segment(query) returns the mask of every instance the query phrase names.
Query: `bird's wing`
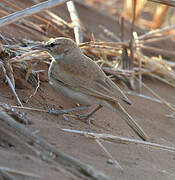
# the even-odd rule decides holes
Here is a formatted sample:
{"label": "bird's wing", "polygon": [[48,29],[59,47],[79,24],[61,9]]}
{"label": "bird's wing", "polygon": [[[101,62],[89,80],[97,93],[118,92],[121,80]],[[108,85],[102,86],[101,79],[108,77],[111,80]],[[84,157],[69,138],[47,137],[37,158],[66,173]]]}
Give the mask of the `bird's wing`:
{"label": "bird's wing", "polygon": [[131,104],[131,103],[124,93],[122,91],[110,78],[106,76],[99,66],[86,56],[82,56],[84,57],[81,57],[81,61],[79,58],[72,60],[74,61],[65,60],[54,66],[53,65],[54,70],[52,70],[52,77],[56,77],[55,78],[71,88],[72,88],[78,91],[81,91],[87,94],[104,99],[108,100],[113,101],[121,102],[121,100],[127,102],[125,103]]}

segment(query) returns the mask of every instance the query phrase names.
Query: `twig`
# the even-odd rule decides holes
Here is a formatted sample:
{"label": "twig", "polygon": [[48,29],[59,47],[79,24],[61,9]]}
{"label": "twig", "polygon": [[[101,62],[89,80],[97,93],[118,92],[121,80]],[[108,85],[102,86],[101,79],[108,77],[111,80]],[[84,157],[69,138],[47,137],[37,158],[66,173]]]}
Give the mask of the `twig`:
{"label": "twig", "polygon": [[170,82],[164,78],[161,77],[152,73],[149,74],[149,75],[159,80],[160,81],[165,83],[169,85],[170,86],[175,88],[175,84]]}
{"label": "twig", "polygon": [[175,120],[175,112],[171,113],[173,114],[167,115],[166,114],[167,117],[174,118]]}
{"label": "twig", "polygon": [[[41,17],[42,16],[35,15],[31,15],[38,20],[47,24],[48,25],[49,23],[49,26],[50,26],[57,32],[63,36],[68,37],[69,37],[67,34],[62,31],[61,31],[52,23],[50,23],[51,22],[46,19]],[[7,5],[12,7],[19,11],[23,9],[21,8],[18,6],[17,6],[14,4],[6,0],[2,0],[3,2],[7,4]]]}
{"label": "twig", "polygon": [[[44,29],[43,30],[41,26],[37,26],[39,25],[31,21],[27,21],[26,19],[22,19],[21,21],[20,19],[20,25],[27,27],[30,31],[30,29],[33,30],[34,30],[41,33],[45,35],[47,33]],[[48,33],[47,36],[49,37]]]}
{"label": "twig", "polygon": [[70,14],[71,19],[73,23],[74,30],[75,40],[77,44],[79,44],[83,42],[83,32],[80,24],[80,20],[76,9],[73,1],[69,1],[65,4],[67,4],[67,7]]}
{"label": "twig", "polygon": [[[161,34],[161,36],[155,37],[150,39],[140,40],[138,45],[141,44],[147,44],[159,41],[171,39],[171,38],[175,37],[175,34],[167,35],[165,35]],[[138,38],[139,40],[139,37]],[[137,47],[137,44],[136,45]]]}
{"label": "twig", "polygon": [[[132,21],[131,32],[129,45],[130,47],[130,69],[133,69],[134,55],[135,52],[134,45],[135,44],[134,39],[133,33],[135,28],[135,24],[136,12],[136,4],[137,0],[133,0],[132,3],[133,1],[133,7],[132,5],[133,11],[132,16],[133,14]],[[128,79],[130,80],[130,84],[132,88],[132,89],[136,89],[135,86],[134,79],[134,75],[133,75]]]}
{"label": "twig", "polygon": [[105,42],[99,41],[101,42],[92,41],[88,41],[90,42],[85,42],[80,44],[79,47],[87,46],[96,45],[111,46],[115,47],[118,46],[116,47],[120,46],[123,47],[121,46],[129,47],[128,43],[126,42]]}
{"label": "twig", "polygon": [[32,71],[33,65],[30,61],[28,64],[27,71],[25,77],[25,79],[27,82]]}
{"label": "twig", "polygon": [[[124,91],[125,94],[136,96],[141,97],[145,99],[150,100],[154,102],[161,103],[161,104],[164,103],[160,100],[146,95],[134,92],[130,91]],[[175,107],[175,104],[172,104],[167,102],[169,105]]]}
{"label": "twig", "polygon": [[46,11],[47,14],[48,12],[48,14],[52,19],[51,20],[58,25],[59,25],[59,23],[63,25],[64,26],[69,29],[73,29],[72,26],[60,17],[54,13],[50,11]]}
{"label": "twig", "polygon": [[152,1],[152,2],[164,4],[170,6],[175,7],[175,3],[174,0],[149,0],[147,1]]}
{"label": "twig", "polygon": [[35,108],[27,107],[22,106],[24,107],[18,106],[11,106],[11,107],[19,109],[29,110],[34,111],[43,112],[53,114],[60,115],[72,112],[73,111],[77,111],[82,110],[90,106],[86,105],[85,106],[81,106],[74,108],[63,110],[57,110],[51,109],[47,110]]}
{"label": "twig", "polygon": [[115,162],[116,167],[121,169],[122,171],[123,169],[120,165],[118,161],[113,158],[113,157],[109,152],[100,141],[100,139],[99,138],[95,138],[95,140],[98,144],[103,150],[112,161],[114,164]]}
{"label": "twig", "polygon": [[82,48],[86,49],[87,48],[92,49],[90,48],[96,49],[100,49],[100,51],[102,50],[106,50],[104,49],[109,50],[113,50],[118,51],[116,50],[121,50],[121,47],[113,47],[107,46],[103,45],[105,46],[101,45],[97,45],[93,44],[89,46],[83,46]]}
{"label": "twig", "polygon": [[40,82],[39,73],[35,72],[37,77],[37,87],[36,87],[34,92],[32,93],[26,101],[26,104],[29,100],[30,99],[34,96],[35,96],[36,92],[37,94],[38,89],[40,86]]}
{"label": "twig", "polygon": [[[17,111],[13,109],[15,108],[13,108],[7,104],[3,103],[0,103],[0,110],[4,111],[5,112],[12,117],[17,121],[23,124],[29,124],[30,123],[23,112]],[[20,105],[19,107],[21,107]]]}
{"label": "twig", "polygon": [[77,130],[67,129],[62,129],[61,127],[61,130],[65,131],[65,132],[81,134],[86,136],[87,137],[97,138],[106,140],[110,141],[117,140],[117,141],[126,143],[127,141],[127,143],[140,144],[152,147],[159,148],[164,150],[175,151],[175,147],[172,147],[168,146],[155,143],[150,143],[152,142],[145,141],[134,139],[132,139],[124,137],[108,134],[102,134],[90,132]]}
{"label": "twig", "polygon": [[[142,75],[141,70],[142,64],[141,59],[137,60],[139,61],[139,75],[138,73],[139,79],[139,92],[141,92],[142,86]],[[139,41],[138,36],[136,32],[134,32],[133,35],[134,39],[136,44],[139,44]],[[140,46],[136,46],[136,51],[140,51]]]}
{"label": "twig", "polygon": [[103,25],[99,25],[100,28],[103,29],[104,33],[105,33],[110,37],[119,42],[120,42],[120,38],[118,37],[112,32],[104,26]]}
{"label": "twig", "polygon": [[9,174],[9,173],[4,170],[0,169],[0,174],[2,178],[3,176],[3,180],[18,180],[13,176]]}
{"label": "twig", "polygon": [[[136,52],[135,56],[136,54],[137,58],[140,58],[144,64],[147,64],[147,66],[152,67],[156,68],[155,69],[154,72],[158,74],[162,74],[164,76],[168,78],[172,81],[175,81],[175,73],[172,68],[168,65],[169,64],[165,62],[167,61],[163,61],[159,58],[154,59],[149,57],[145,56],[142,54],[138,52]],[[156,71],[157,69],[157,73]]]}
{"label": "twig", "polygon": [[0,18],[0,27],[13,23],[23,18],[34,14],[45,10],[62,4],[66,2],[68,0],[53,0],[51,1],[47,1],[30,7],[20,11],[14,13],[4,17]]}
{"label": "twig", "polygon": [[6,71],[6,70],[2,64],[1,66],[2,70],[7,81],[13,93],[21,107],[23,107],[23,105],[20,100],[17,94],[11,81],[9,77],[7,76]]}
{"label": "twig", "polygon": [[153,31],[149,31],[149,32],[144,34],[140,36],[139,35],[139,40],[149,37],[155,34],[162,33],[162,32],[170,30],[175,28],[175,27],[174,23],[173,25],[167,26],[163,28],[154,30]]}
{"label": "twig", "polygon": [[15,174],[20,175],[31,177],[36,178],[41,178],[41,176],[35,174],[22,171],[10,168],[2,166],[0,166],[0,170],[6,171],[6,172]]}
{"label": "twig", "polygon": [[120,26],[120,37],[121,41],[124,41],[124,17],[122,16],[121,15],[119,20]]}
{"label": "twig", "polygon": [[[122,67],[124,69],[128,69],[126,70],[130,69],[130,65],[128,53],[128,48],[126,46],[122,46],[122,59],[121,57],[122,61],[122,64],[123,62]],[[120,16],[120,23],[119,21],[120,25],[120,38],[122,42],[124,39],[124,17],[122,16]]]}
{"label": "twig", "polygon": [[[0,111],[0,119],[1,121],[5,121],[8,125],[17,130],[18,132],[26,137],[28,137],[33,143],[37,144],[47,151],[56,155],[56,160],[68,170],[71,172],[73,171],[77,171],[74,173],[79,173],[85,177],[91,177],[89,178],[94,179],[99,180],[97,179],[107,180],[110,178],[108,177],[102,173],[94,169],[95,168],[91,166],[82,162],[75,158],[63,152],[56,149],[50,144],[43,139],[38,136],[34,134],[28,129],[23,126],[17,122],[12,118],[2,111]],[[71,169],[72,168],[74,169]]]}
{"label": "twig", "polygon": [[165,56],[165,55],[169,56],[167,55],[171,56],[169,55],[175,56],[175,52],[173,51],[171,51],[159,48],[155,47],[148,46],[142,45],[140,45],[140,48],[143,49],[150,50],[158,53]]}
{"label": "twig", "polygon": [[133,11],[132,15],[133,13],[132,23],[131,30],[130,43],[129,42],[130,46],[130,50],[131,64],[131,69],[133,67],[134,55],[134,39],[133,34],[135,27],[135,21],[136,7],[137,0],[134,0],[133,3],[133,7],[132,5]]}
{"label": "twig", "polygon": [[[142,84],[145,88],[146,89],[157,98],[164,104],[172,111],[175,112],[175,108],[173,107],[165,100],[157,94],[150,88],[144,83],[142,81]],[[136,77],[134,78],[138,81],[139,81]]]}
{"label": "twig", "polygon": [[48,54],[44,53],[46,52],[41,53],[37,50],[38,51],[32,51],[24,53],[20,56],[15,57],[9,60],[10,63],[14,63],[18,62],[29,61],[36,59],[42,59],[43,60],[45,58],[49,57]]}

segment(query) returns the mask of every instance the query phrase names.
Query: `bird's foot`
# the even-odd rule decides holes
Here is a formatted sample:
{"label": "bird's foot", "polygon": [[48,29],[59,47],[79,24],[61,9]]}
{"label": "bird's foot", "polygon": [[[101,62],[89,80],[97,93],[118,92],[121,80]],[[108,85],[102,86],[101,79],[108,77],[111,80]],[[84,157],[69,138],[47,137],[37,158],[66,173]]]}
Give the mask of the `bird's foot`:
{"label": "bird's foot", "polygon": [[73,123],[72,122],[64,113],[62,116],[65,121],[69,123]]}
{"label": "bird's foot", "polygon": [[88,124],[91,124],[91,121],[94,120],[91,116],[93,114],[89,113],[85,113],[87,114],[82,114],[78,115],[78,118],[81,120],[87,120]]}

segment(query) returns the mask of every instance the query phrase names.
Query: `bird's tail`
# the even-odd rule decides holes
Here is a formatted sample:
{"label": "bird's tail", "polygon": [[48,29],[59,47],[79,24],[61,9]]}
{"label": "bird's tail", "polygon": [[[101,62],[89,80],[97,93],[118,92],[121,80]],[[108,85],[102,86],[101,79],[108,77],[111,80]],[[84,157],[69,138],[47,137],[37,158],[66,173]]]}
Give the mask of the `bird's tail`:
{"label": "bird's tail", "polygon": [[148,137],[144,131],[136,122],[129,114],[119,102],[113,102],[112,104],[112,102],[109,104],[113,106],[113,111],[114,111],[124,120],[141,139],[146,140],[147,140]]}

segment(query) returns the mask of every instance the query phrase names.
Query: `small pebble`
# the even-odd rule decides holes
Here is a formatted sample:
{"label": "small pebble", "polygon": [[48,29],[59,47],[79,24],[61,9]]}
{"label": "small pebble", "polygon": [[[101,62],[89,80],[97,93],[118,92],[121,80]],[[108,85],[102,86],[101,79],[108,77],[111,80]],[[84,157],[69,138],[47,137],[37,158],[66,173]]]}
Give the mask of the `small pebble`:
{"label": "small pebble", "polygon": [[109,164],[114,164],[114,161],[112,159],[108,159],[107,162]]}

